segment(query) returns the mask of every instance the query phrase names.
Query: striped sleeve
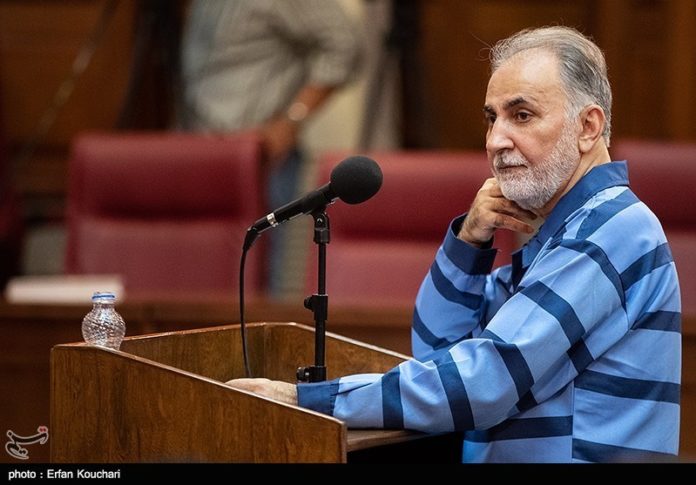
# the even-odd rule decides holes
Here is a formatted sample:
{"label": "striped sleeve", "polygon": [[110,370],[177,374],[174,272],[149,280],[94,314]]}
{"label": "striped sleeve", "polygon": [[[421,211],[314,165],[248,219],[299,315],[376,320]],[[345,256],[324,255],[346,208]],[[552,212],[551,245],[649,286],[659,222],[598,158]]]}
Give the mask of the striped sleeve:
{"label": "striped sleeve", "polygon": [[[520,409],[536,404],[530,389],[550,370],[569,360],[569,352],[600,322],[610,321],[618,324],[617,340],[627,329],[621,298],[605,268],[585,253],[559,246],[540,259],[539,264],[522,279],[530,283],[503,304],[479,336],[460,341],[428,361],[408,360],[384,375],[354,376],[343,378],[333,385],[321,404],[304,399],[306,394],[300,385],[300,404],[314,409],[326,409],[327,399],[333,403],[332,415],[355,427],[400,427],[431,432],[458,430],[486,429],[499,423]],[[543,392],[552,394],[576,377],[578,373],[563,373]],[[595,282],[585,291],[577,291],[577,281]]]}
{"label": "striped sleeve", "polygon": [[472,336],[485,318],[487,306],[494,306],[508,294],[504,289],[507,283],[499,278],[498,272],[490,274],[496,254],[496,249],[478,249],[457,238],[457,234],[465,216],[461,216],[453,221],[431,267],[422,284],[416,299],[412,327],[412,353],[419,360],[432,359],[457,342]]}

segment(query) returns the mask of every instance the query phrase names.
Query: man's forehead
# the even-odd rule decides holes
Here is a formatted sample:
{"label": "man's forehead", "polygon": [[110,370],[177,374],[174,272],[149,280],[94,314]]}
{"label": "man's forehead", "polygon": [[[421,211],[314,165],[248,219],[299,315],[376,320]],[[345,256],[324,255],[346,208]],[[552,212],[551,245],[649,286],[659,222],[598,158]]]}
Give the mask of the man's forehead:
{"label": "man's forehead", "polygon": [[552,53],[545,51],[537,51],[533,52],[524,52],[514,56],[499,67],[491,76],[486,95],[486,105],[498,109],[507,109],[522,104],[544,104],[562,100],[565,96],[562,87],[557,59]]}
{"label": "man's forehead", "polygon": [[[529,94],[525,96],[523,95],[514,96],[507,100],[502,100],[502,109],[511,109],[517,106],[526,105],[532,105],[539,104],[539,101],[536,96]],[[493,106],[486,104],[484,107],[485,110],[489,110],[493,109]]]}

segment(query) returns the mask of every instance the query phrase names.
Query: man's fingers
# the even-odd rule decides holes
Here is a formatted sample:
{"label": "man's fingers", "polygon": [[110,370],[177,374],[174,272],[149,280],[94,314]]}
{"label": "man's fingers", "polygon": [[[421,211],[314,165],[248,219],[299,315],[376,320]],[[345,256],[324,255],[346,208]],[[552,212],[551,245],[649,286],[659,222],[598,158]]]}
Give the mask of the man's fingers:
{"label": "man's fingers", "polygon": [[500,205],[496,205],[496,210],[509,214],[520,219],[531,220],[535,220],[538,216],[534,213],[521,207],[515,202],[506,198],[503,194],[499,184],[495,178],[488,178],[485,182],[481,190],[483,192],[493,201],[497,202]]}
{"label": "man's fingers", "polygon": [[480,247],[492,238],[496,229],[506,229],[527,234],[531,234],[536,231],[530,222],[537,219],[537,215],[530,211],[522,208],[515,202],[505,198],[495,178],[488,178],[477,194],[471,206],[468,214],[457,237],[471,244]]}
{"label": "man's fingers", "polygon": [[493,211],[509,215],[517,219],[524,221],[532,221],[537,219],[537,215],[530,211],[522,208],[513,201],[503,198],[496,198],[494,201]]}
{"label": "man's fingers", "polygon": [[497,213],[493,222],[493,226],[497,229],[506,229],[511,230],[517,232],[521,232],[531,234],[534,232],[534,228],[530,225],[509,215]]}

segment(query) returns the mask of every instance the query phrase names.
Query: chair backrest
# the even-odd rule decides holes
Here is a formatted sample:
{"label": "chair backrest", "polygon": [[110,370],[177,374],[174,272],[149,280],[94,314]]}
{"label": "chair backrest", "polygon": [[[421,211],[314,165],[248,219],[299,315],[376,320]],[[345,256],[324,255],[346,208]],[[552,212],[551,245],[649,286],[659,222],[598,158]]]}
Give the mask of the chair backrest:
{"label": "chair backrest", "polygon": [[616,160],[628,160],[630,186],[641,200],[647,204],[660,219],[670,244],[680,280],[683,312],[696,315],[696,206],[691,199],[696,183],[696,143],[680,143],[660,141],[624,139],[618,140],[612,146],[612,158]]}
{"label": "chair backrest", "polygon": [[[94,133],[81,135],[74,141],[69,166],[68,207],[68,240],[65,272],[84,274],[122,274],[127,292],[163,292],[229,290],[237,288],[239,259],[246,227],[262,213],[262,195],[260,170],[262,153],[260,138],[254,132],[220,136],[163,132],[144,133]],[[259,291],[261,283],[260,253],[250,253],[246,272],[250,292]]]}
{"label": "chair backrest", "polygon": [[[331,242],[328,248],[327,291],[332,302],[378,305],[411,305],[442,241],[450,221],[467,210],[485,179],[492,175],[484,152],[449,152],[405,151],[367,154],[380,165],[384,175],[383,186],[376,196],[361,205],[348,205],[338,201],[328,210],[331,221]],[[515,245],[515,236],[507,231],[498,231],[495,246],[501,249],[497,263],[509,261],[509,254]],[[319,172],[320,180],[328,180],[331,171],[341,160],[345,154],[331,153],[321,158]],[[307,288],[311,292],[316,291],[316,272],[315,251],[311,251]]]}

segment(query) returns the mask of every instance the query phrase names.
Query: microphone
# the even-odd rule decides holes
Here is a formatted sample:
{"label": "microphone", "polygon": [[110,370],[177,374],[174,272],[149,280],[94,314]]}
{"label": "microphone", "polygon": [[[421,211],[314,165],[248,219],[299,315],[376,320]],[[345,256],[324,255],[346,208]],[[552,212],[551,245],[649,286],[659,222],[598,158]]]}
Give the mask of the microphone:
{"label": "microphone", "polygon": [[269,229],[292,219],[300,215],[308,214],[331,203],[337,198],[349,204],[359,204],[369,199],[378,192],[382,184],[383,175],[379,165],[373,160],[364,156],[352,156],[339,163],[332,171],[330,177],[330,182],[279,208],[258,220],[248,229],[244,244],[244,250],[249,249],[259,234]]}

